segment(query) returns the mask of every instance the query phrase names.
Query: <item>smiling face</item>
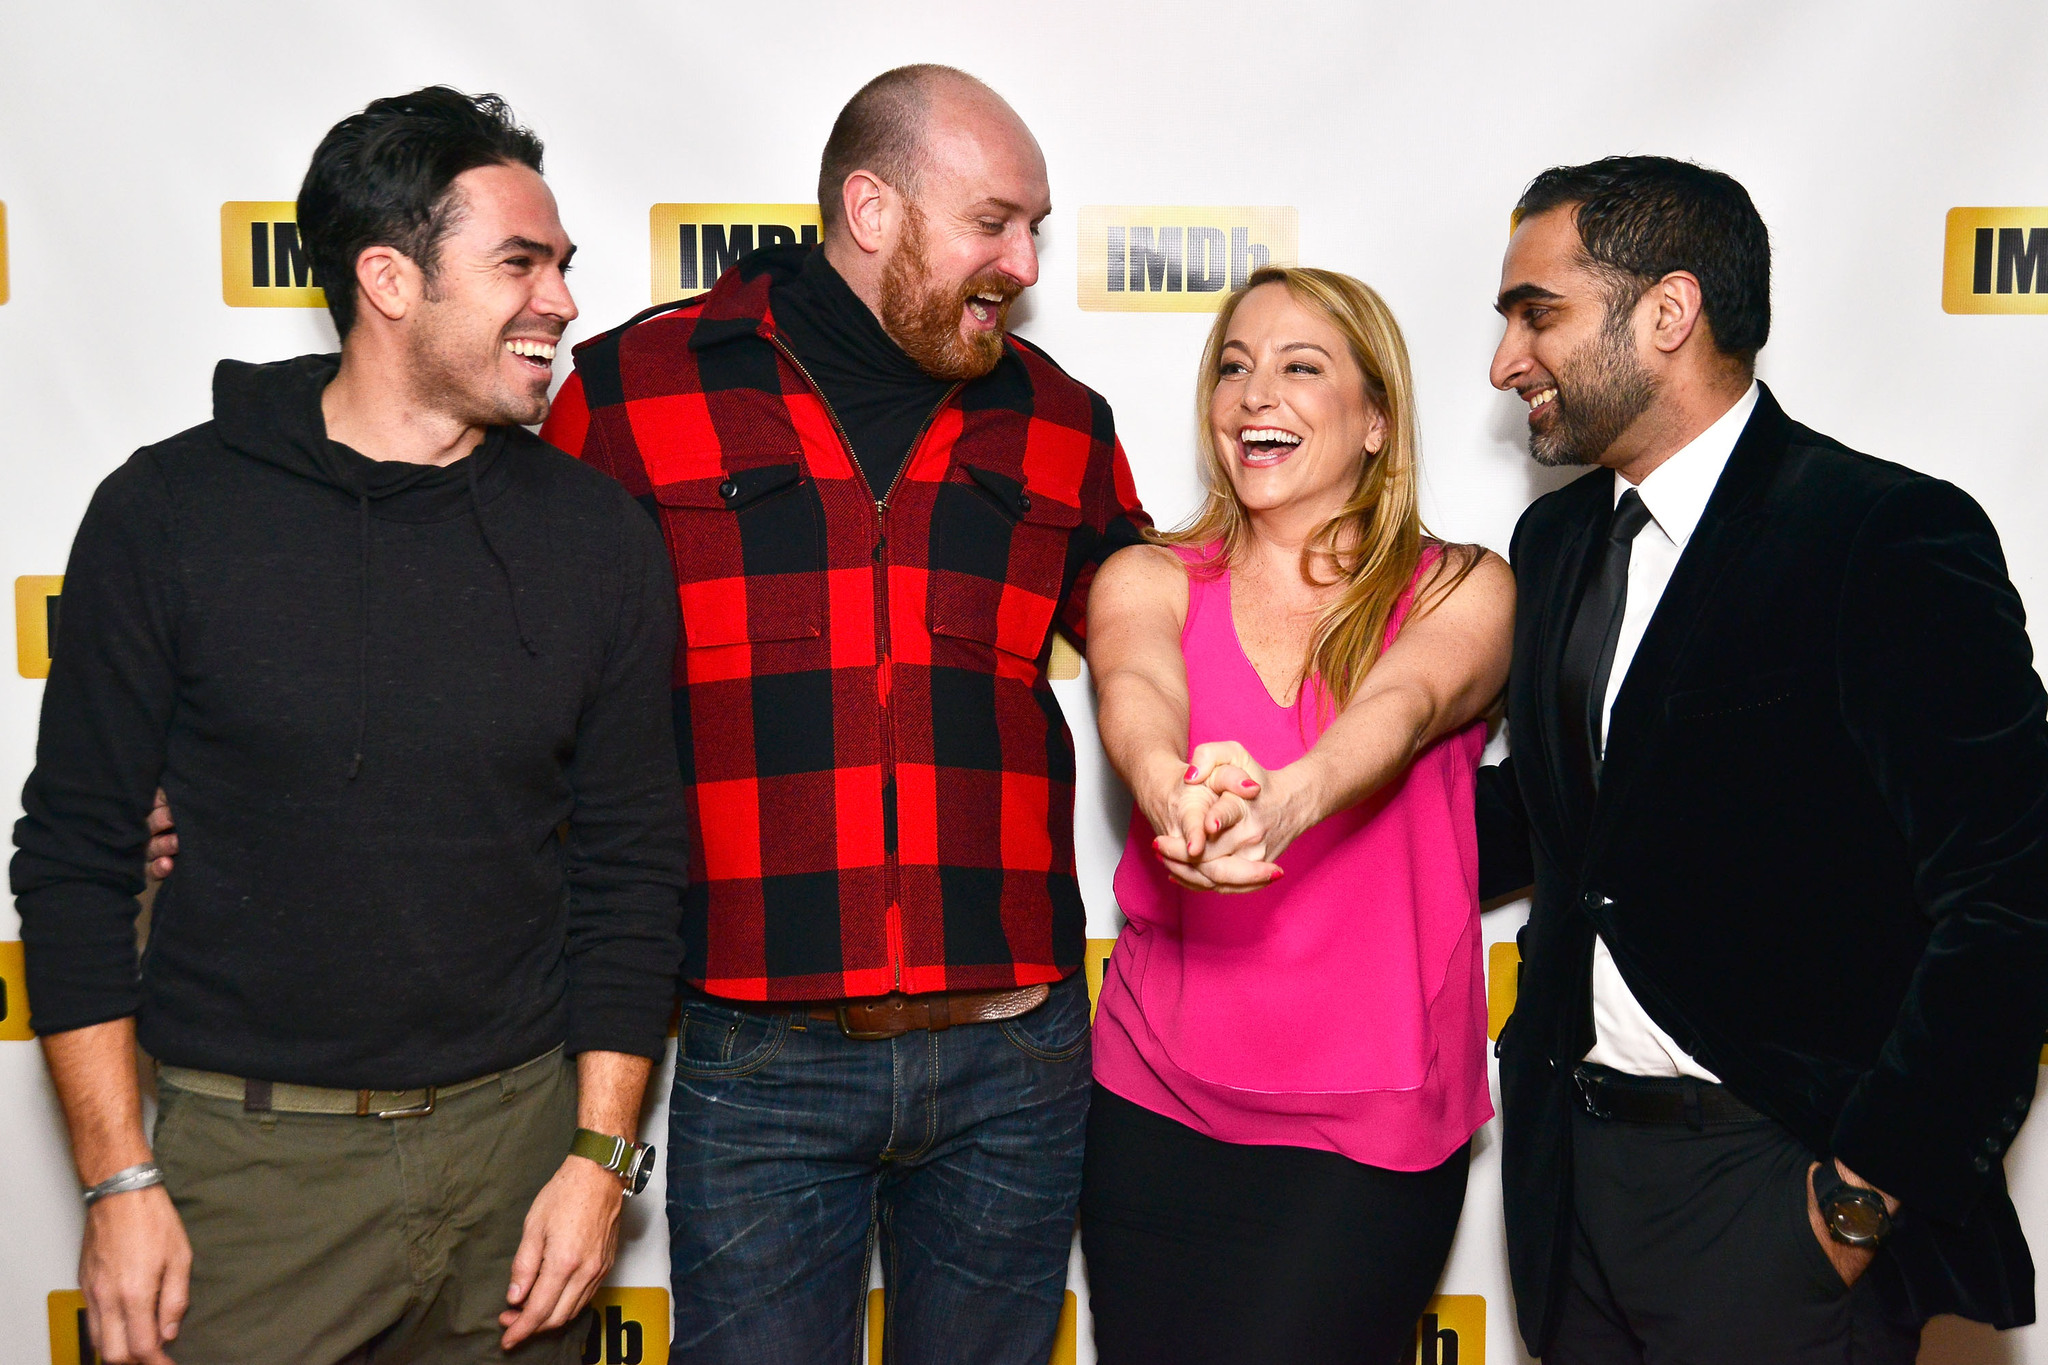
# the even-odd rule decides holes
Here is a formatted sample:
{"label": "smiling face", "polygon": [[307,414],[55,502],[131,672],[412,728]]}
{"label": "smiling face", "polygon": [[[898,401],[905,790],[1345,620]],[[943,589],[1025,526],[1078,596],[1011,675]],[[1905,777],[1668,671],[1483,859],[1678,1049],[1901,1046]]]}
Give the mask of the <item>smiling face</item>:
{"label": "smiling face", "polygon": [[904,199],[902,225],[883,273],[878,311],[885,329],[926,372],[938,378],[964,380],[986,374],[1001,358],[1009,305],[1038,278],[1037,230],[1051,208],[1044,158],[1028,130],[1002,101],[968,89],[936,94],[914,199]]}
{"label": "smiling face", "polygon": [[1340,330],[1316,308],[1300,303],[1284,282],[1258,284],[1237,304],[1218,355],[1216,382],[1208,404],[1209,436],[1239,500],[1248,511],[1303,510],[1322,520],[1335,516],[1356,489],[1366,460],[1383,446],[1388,429],[1384,411],[1368,397],[1366,377]]}
{"label": "smiling face", "polygon": [[464,172],[450,186],[463,205],[456,227],[439,244],[435,267],[416,310],[408,317],[406,346],[415,393],[426,405],[470,427],[538,423],[547,416],[552,366],[558,342],[577,311],[563,275],[575,250],[560,223],[554,199],[540,175],[523,165],[493,165]]}
{"label": "smiling face", "polygon": [[1504,262],[1497,308],[1507,322],[1489,377],[1496,388],[1515,390],[1527,404],[1530,455],[1544,465],[1603,464],[1627,432],[1657,399],[1658,382],[1638,351],[1636,310],[1625,296],[1617,310],[1615,280],[1593,269],[1584,258],[1571,204],[1523,219],[1513,233]]}

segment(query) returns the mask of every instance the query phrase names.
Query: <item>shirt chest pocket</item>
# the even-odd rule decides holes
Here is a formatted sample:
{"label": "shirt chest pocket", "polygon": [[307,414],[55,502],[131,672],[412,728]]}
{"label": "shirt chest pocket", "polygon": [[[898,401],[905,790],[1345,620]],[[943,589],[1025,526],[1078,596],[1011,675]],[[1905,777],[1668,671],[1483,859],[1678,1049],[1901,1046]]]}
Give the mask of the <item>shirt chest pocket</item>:
{"label": "shirt chest pocket", "polygon": [[927,624],[933,634],[990,645],[1010,655],[1035,660],[1045,646],[1066,574],[1070,541],[1082,519],[1079,507],[1026,489],[1021,482],[996,470],[961,464],[937,490],[930,531]]}
{"label": "shirt chest pocket", "polygon": [[731,471],[717,478],[685,480],[653,490],[676,571],[685,641],[693,649],[766,641],[814,638],[823,634],[826,609],[825,555],[822,508],[817,488],[796,462]]}

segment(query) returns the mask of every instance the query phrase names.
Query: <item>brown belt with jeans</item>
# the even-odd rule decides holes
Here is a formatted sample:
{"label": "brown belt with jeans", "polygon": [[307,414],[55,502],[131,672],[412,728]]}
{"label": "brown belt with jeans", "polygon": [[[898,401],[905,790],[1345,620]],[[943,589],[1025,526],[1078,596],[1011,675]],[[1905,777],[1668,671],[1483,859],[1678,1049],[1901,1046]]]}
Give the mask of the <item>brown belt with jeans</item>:
{"label": "brown belt with jeans", "polygon": [[906,995],[899,992],[876,998],[836,1002],[754,1002],[706,995],[714,1003],[753,1013],[802,1013],[813,1020],[836,1023],[847,1038],[863,1041],[887,1040],[918,1030],[940,1031],[956,1025],[994,1022],[1019,1017],[1041,1006],[1049,997],[1050,985],[1041,983],[1028,986],[988,991],[960,991]]}

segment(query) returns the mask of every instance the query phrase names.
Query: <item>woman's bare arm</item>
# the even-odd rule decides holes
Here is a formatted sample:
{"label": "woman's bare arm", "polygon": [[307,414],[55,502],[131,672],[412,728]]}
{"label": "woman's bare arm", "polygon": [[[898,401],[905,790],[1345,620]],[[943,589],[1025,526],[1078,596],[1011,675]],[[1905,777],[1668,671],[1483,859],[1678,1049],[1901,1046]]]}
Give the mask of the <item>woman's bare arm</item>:
{"label": "woman's bare arm", "polygon": [[[1305,757],[1268,774],[1236,743],[1204,744],[1193,751],[1185,782],[1202,782],[1219,795],[1209,822],[1207,857],[1196,853],[1201,873],[1223,889],[1253,889],[1272,880],[1272,860],[1302,832],[1398,778],[1430,743],[1482,716],[1504,688],[1511,650],[1515,591],[1513,574],[1501,558],[1483,550],[1471,572],[1446,590],[1425,585],[1419,606],[1343,710]],[[1432,583],[1448,581],[1448,565]]]}

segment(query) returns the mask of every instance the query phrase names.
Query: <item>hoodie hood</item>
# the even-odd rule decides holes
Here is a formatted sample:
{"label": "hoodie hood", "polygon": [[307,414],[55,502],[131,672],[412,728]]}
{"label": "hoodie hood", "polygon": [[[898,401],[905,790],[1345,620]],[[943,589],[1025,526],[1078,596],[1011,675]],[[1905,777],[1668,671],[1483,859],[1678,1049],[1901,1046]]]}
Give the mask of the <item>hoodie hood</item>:
{"label": "hoodie hood", "polygon": [[437,522],[465,512],[474,520],[481,549],[493,561],[506,588],[518,641],[529,658],[540,655],[522,620],[517,582],[488,525],[484,503],[508,486],[510,475],[501,459],[507,428],[490,428],[476,450],[447,466],[373,460],[327,436],[321,399],[325,389],[339,371],[340,355],[329,354],[258,364],[223,359],[217,366],[214,382],[215,429],[224,444],[241,455],[336,490],[356,503],[358,527],[358,632],[357,705],[353,749],[345,771],[350,782],[359,776],[369,721],[369,675],[371,520]]}
{"label": "hoodie hood", "polygon": [[224,443],[242,455],[334,489],[353,499],[368,499],[374,515],[383,520],[434,522],[470,511],[470,483],[475,480],[478,498],[487,502],[502,492],[508,480],[500,462],[506,428],[492,428],[471,455],[444,466],[373,460],[327,436],[320,397],[339,371],[340,355],[326,354],[258,364],[226,359],[218,362],[213,385],[215,427]]}

